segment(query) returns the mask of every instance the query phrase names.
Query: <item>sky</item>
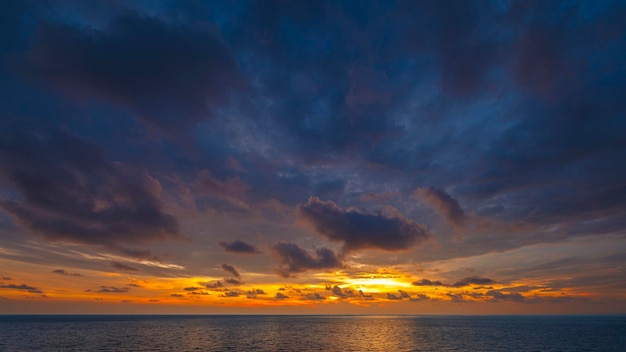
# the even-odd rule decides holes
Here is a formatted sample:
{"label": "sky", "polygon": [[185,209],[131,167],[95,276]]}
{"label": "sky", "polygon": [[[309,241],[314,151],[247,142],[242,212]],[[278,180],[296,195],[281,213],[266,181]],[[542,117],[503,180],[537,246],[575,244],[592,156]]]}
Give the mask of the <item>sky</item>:
{"label": "sky", "polygon": [[622,1],[145,1],[8,1],[0,3],[0,314],[546,314],[626,313],[626,4]]}

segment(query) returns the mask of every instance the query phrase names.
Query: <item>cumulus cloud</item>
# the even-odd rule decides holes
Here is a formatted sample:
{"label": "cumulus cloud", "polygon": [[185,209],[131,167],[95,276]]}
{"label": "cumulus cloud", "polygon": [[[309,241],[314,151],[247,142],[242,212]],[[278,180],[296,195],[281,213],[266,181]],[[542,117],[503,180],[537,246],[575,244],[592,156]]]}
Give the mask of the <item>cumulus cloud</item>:
{"label": "cumulus cloud", "polygon": [[265,295],[266,293],[264,290],[260,289],[250,289],[252,290],[248,290],[246,293],[247,298],[257,298],[257,295]]}
{"label": "cumulus cloud", "polygon": [[239,291],[227,291],[220,295],[222,297],[226,297],[230,298],[235,297],[239,297],[240,293]]}
{"label": "cumulus cloud", "polygon": [[338,297],[341,298],[347,298],[356,296],[356,295],[353,290],[347,289],[343,289],[336,285],[331,289],[333,295]]}
{"label": "cumulus cloud", "polygon": [[399,295],[392,293],[387,293],[387,299],[394,300],[402,300],[402,297]]}
{"label": "cumulus cloud", "polygon": [[163,211],[160,196],[161,184],[145,171],[126,164],[107,160],[105,153],[97,146],[65,132],[50,130],[33,133],[15,130],[8,132],[3,132],[0,139],[0,178],[7,180],[14,186],[20,197],[0,198],[0,208],[11,215],[25,227],[53,241],[65,241],[106,246],[117,249],[124,243],[148,242],[181,237],[177,218]]}
{"label": "cumulus cloud", "polygon": [[341,261],[333,251],[327,248],[323,247],[315,250],[313,255],[301,248],[296,244],[283,242],[279,242],[272,246],[272,252],[279,260],[280,264],[277,272],[284,277],[291,277],[298,273],[313,269],[327,269],[342,267]]}
{"label": "cumulus cloud", "polygon": [[352,251],[362,249],[379,249],[392,251],[408,249],[427,239],[429,235],[424,226],[406,218],[395,210],[384,213],[367,213],[354,208],[343,209],[331,201],[322,201],[316,197],[310,197],[307,203],[298,205],[298,218],[301,223],[309,225],[318,233],[326,237],[330,240],[343,243],[345,251]]}
{"label": "cumulus cloud", "polygon": [[222,285],[221,281],[215,281],[213,282],[200,282],[198,283],[202,285],[206,288],[211,289],[219,289],[223,288],[223,283]]}
{"label": "cumulus cloud", "polygon": [[318,293],[313,293],[311,294],[307,294],[303,296],[303,299],[308,300],[324,300],[327,298],[322,295]]}
{"label": "cumulus cloud", "polygon": [[221,264],[221,268],[225,271],[230,274],[236,278],[240,278],[240,274],[236,269],[234,266],[227,264]]}
{"label": "cumulus cloud", "polygon": [[66,276],[69,276],[82,277],[83,275],[79,273],[70,273],[66,271],[63,269],[58,269],[51,271],[54,273]]}
{"label": "cumulus cloud", "polygon": [[285,299],[289,298],[289,296],[282,294],[284,293],[278,292],[277,292],[275,296],[275,299]]}
{"label": "cumulus cloud", "polygon": [[416,302],[421,301],[428,300],[431,298],[427,295],[423,294],[418,294],[414,297],[410,297],[410,301],[414,301]]}
{"label": "cumulus cloud", "polygon": [[255,246],[240,240],[235,240],[230,242],[224,241],[219,241],[218,244],[224,251],[232,253],[243,254],[257,254],[261,253]]}
{"label": "cumulus cloud", "polygon": [[450,224],[457,227],[463,226],[466,219],[466,216],[458,201],[449,194],[442,188],[434,187],[426,187],[424,188],[418,188],[415,193],[418,198],[423,201],[436,210],[439,215],[441,216]]}

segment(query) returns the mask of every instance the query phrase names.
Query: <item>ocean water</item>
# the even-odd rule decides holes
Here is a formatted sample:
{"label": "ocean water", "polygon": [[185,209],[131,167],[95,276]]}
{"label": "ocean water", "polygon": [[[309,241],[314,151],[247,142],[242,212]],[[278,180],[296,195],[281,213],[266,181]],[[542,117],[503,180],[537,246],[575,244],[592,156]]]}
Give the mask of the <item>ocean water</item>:
{"label": "ocean water", "polygon": [[0,316],[0,352],[25,351],[261,351],[532,351],[626,351],[626,316],[367,316]]}

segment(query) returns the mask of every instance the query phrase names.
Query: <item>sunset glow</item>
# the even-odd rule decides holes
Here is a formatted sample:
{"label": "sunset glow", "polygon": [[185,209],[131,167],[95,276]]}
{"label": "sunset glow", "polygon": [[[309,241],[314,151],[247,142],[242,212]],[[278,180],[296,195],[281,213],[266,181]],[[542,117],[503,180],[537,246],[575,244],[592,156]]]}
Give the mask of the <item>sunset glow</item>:
{"label": "sunset glow", "polygon": [[89,1],[11,1],[0,3],[0,293],[0,314],[367,314],[371,315],[488,314],[626,314],[626,15],[624,1],[561,2],[557,1],[374,1]]}

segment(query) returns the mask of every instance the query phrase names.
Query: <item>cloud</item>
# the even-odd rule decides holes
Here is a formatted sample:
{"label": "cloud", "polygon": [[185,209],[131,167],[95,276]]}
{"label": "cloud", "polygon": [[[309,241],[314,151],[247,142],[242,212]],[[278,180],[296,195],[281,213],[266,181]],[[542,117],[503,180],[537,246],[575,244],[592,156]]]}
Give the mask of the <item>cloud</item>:
{"label": "cloud", "polygon": [[491,279],[487,278],[479,277],[473,276],[475,277],[467,277],[457,281],[452,284],[447,284],[440,281],[434,281],[427,279],[423,279],[413,282],[412,285],[417,286],[434,286],[457,287],[464,287],[472,285],[486,285],[495,283],[495,281]]}
{"label": "cloud", "polygon": [[217,281],[213,282],[200,282],[198,283],[209,289],[219,289],[223,287],[223,285],[220,281]]}
{"label": "cloud", "polygon": [[43,293],[42,291],[35,287],[24,284],[17,285],[13,284],[3,285],[5,284],[0,284],[0,289],[12,289],[26,291],[32,293]]}
{"label": "cloud", "polygon": [[387,299],[394,300],[402,300],[402,297],[399,295],[397,295],[393,293],[387,293]]}
{"label": "cloud", "polygon": [[225,292],[221,295],[219,296],[224,297],[239,297],[240,293],[239,291],[229,291]]}
{"label": "cloud", "polygon": [[495,281],[491,279],[487,278],[477,277],[468,277],[460,280],[451,285],[451,286],[456,287],[463,287],[473,285],[486,285],[495,283]]}
{"label": "cloud", "polygon": [[490,290],[484,295],[492,298],[492,301],[510,301],[521,302],[525,300],[525,297],[521,294],[517,292],[508,293],[504,293],[497,290]]}
{"label": "cloud", "polygon": [[25,227],[44,236],[48,240],[107,246],[116,249],[123,243],[159,241],[169,238],[181,238],[178,221],[174,216],[163,212],[160,196],[161,184],[145,171],[123,163],[107,161],[105,153],[97,146],[65,132],[54,130],[31,132],[14,130],[2,132],[0,146],[0,177],[9,181],[15,188],[20,197],[0,198],[0,208],[15,218]]}
{"label": "cloud", "polygon": [[230,242],[222,241],[218,241],[218,245],[227,252],[241,254],[257,254],[261,253],[255,246],[240,240],[235,240]]}
{"label": "cloud", "polygon": [[446,286],[440,281],[432,281],[428,279],[421,279],[421,280],[413,282],[412,285],[417,286]]}
{"label": "cloud", "polygon": [[178,298],[182,297],[186,297],[184,295],[176,293],[172,293],[174,294],[169,295],[173,297],[178,297]]}
{"label": "cloud", "polygon": [[138,271],[138,269],[134,267],[118,262],[115,262],[115,261],[111,263],[111,267],[112,267],[118,270],[127,271]]}
{"label": "cloud", "polygon": [[199,287],[186,287],[182,289],[185,291],[193,291],[200,290],[203,288]]}
{"label": "cloud", "polygon": [[308,300],[325,300],[326,298],[326,297],[318,293],[311,293],[313,294],[308,294],[303,296],[303,299]]}
{"label": "cloud", "polygon": [[356,295],[352,290],[348,289],[341,289],[339,286],[335,285],[331,290],[333,295],[338,297],[341,298],[347,298],[356,296]]}
{"label": "cloud", "polygon": [[130,289],[127,287],[104,286],[103,286],[100,286],[100,289],[95,292],[102,293],[125,293],[129,291]]}
{"label": "cloud", "polygon": [[7,281],[12,280],[12,278],[10,277],[2,276],[1,275],[0,280]]}
{"label": "cloud", "polygon": [[69,276],[82,277],[83,275],[79,273],[70,273],[66,271],[63,269],[58,269],[51,271],[54,273],[66,276]]}
{"label": "cloud", "polygon": [[210,107],[223,104],[228,100],[229,92],[243,84],[237,73],[236,62],[225,44],[210,30],[203,26],[185,26],[138,14],[127,10],[111,19],[108,25],[97,27],[40,22],[35,28],[34,41],[20,68],[21,73],[38,80],[43,80],[73,96],[94,98],[126,108],[143,121],[167,132],[207,118],[210,113]]}
{"label": "cloud", "polygon": [[309,225],[318,233],[333,241],[342,242],[346,251],[352,251],[362,249],[379,249],[392,251],[408,249],[427,239],[429,235],[423,226],[411,220],[394,210],[387,213],[366,213],[354,208],[341,209],[332,201],[323,202],[318,197],[309,197],[307,204],[298,204],[298,218],[301,223]]}
{"label": "cloud", "polygon": [[465,300],[463,294],[453,293],[447,293],[446,295],[451,298],[451,301],[454,302],[464,302]]}
{"label": "cloud", "polygon": [[282,294],[284,293],[278,292],[277,292],[275,296],[275,299],[285,299],[289,298],[289,296]]}
{"label": "cloud", "polygon": [[296,274],[302,272],[312,269],[328,269],[341,267],[342,265],[340,260],[333,251],[327,248],[323,247],[315,250],[315,257],[297,245],[292,243],[279,242],[272,246],[272,251],[279,260],[280,264],[277,272],[284,277],[292,277]]}
{"label": "cloud", "polygon": [[418,188],[415,193],[418,198],[425,202],[430,206],[437,211],[437,213],[441,216],[450,224],[456,227],[462,227],[466,219],[466,215],[456,199],[449,195],[444,189],[436,187],[426,187],[424,188]]}
{"label": "cloud", "polygon": [[248,290],[246,293],[247,298],[257,298],[257,295],[265,295],[266,293],[264,290],[260,289],[250,289],[252,290]]}
{"label": "cloud", "polygon": [[231,278],[224,278],[224,280],[223,281],[228,284],[235,285],[239,285],[243,284],[243,282],[237,279]]}
{"label": "cloud", "polygon": [[422,294],[418,294],[414,297],[410,297],[410,301],[416,301],[430,300],[430,297],[428,295]]}
{"label": "cloud", "polygon": [[227,264],[221,264],[221,268],[225,271],[230,274],[236,278],[240,278],[240,274],[236,269],[234,266]]}

